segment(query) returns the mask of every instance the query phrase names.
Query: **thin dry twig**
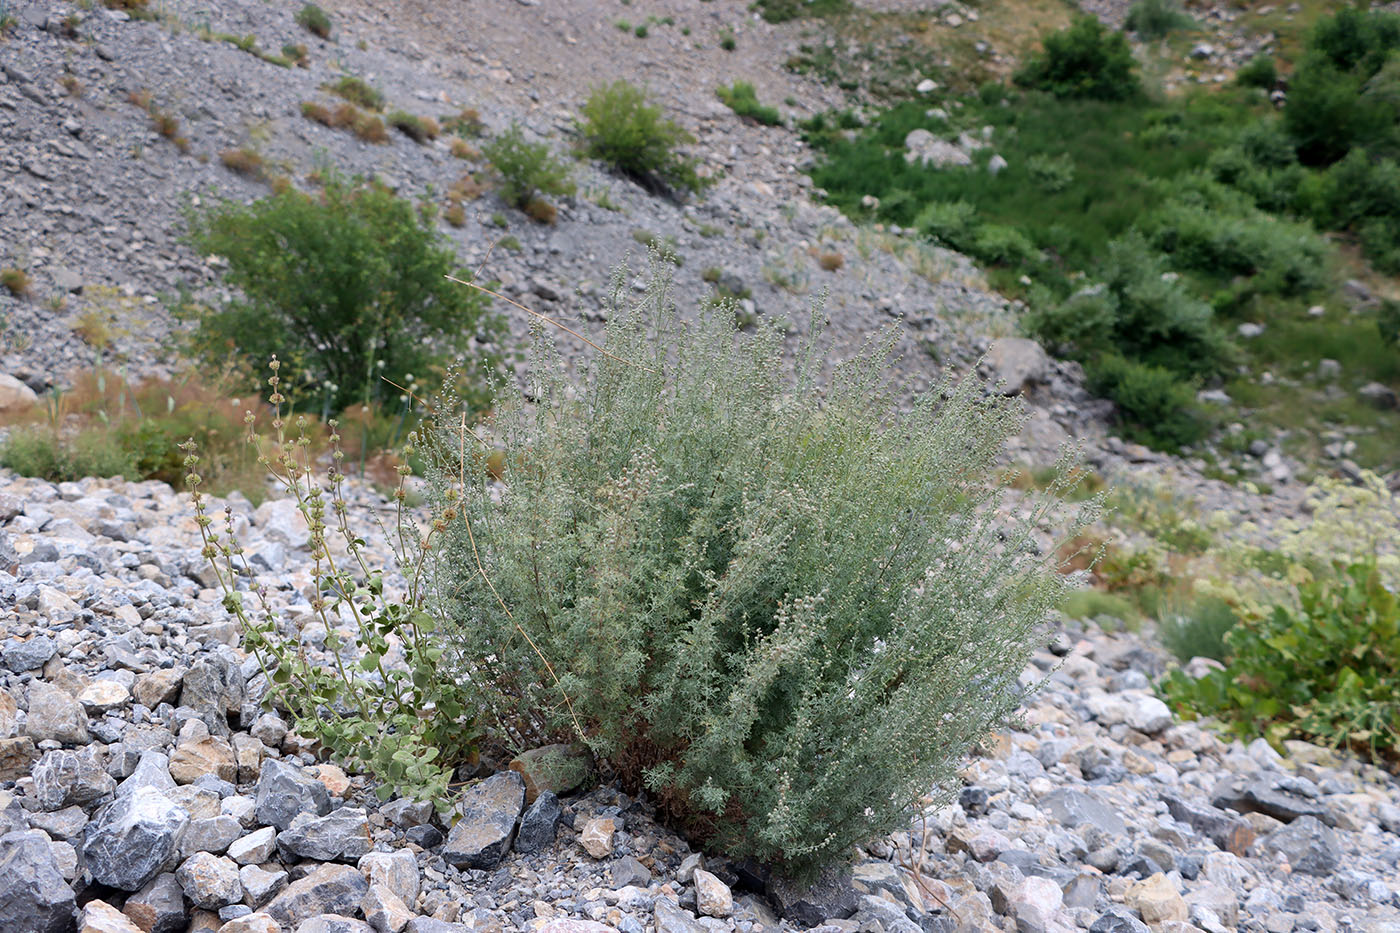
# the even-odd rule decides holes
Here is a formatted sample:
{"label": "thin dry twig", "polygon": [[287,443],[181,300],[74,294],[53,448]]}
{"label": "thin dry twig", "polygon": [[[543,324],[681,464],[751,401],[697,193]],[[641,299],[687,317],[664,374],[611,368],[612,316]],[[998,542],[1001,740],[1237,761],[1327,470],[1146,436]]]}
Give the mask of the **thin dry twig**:
{"label": "thin dry twig", "polygon": [[654,375],[655,371],[637,363],[617,356],[560,322],[525,306],[511,298],[472,282],[463,280],[446,274],[447,279],[453,282],[471,287],[507,303],[576,337],[605,356],[626,365],[632,366]]}

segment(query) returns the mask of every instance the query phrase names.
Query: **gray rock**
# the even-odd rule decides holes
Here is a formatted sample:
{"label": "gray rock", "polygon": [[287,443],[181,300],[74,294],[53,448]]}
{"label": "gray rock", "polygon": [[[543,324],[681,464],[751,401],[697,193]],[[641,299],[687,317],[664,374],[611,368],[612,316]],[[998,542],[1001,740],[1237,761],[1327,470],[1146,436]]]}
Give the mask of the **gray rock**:
{"label": "gray rock", "polygon": [[434,811],[432,804],[427,801],[417,801],[406,798],[402,798],[388,802],[380,807],[380,813],[394,825],[405,828],[427,824],[432,818]]}
{"label": "gray rock", "polygon": [[137,891],[158,874],[174,854],[190,819],[188,813],[151,788],[142,787],[103,806],[85,830],[82,854],[88,872],[99,883],[129,891]]}
{"label": "gray rock", "polygon": [[38,933],[66,933],[73,928],[73,917],[76,906],[73,890],[69,887],[54,856],[49,842],[41,831],[10,832],[0,837],[0,891],[0,929]]}
{"label": "gray rock", "polygon": [[240,864],[258,864],[268,861],[275,851],[275,828],[265,827],[231,842],[227,849],[227,854]]}
{"label": "gray rock", "polygon": [[203,658],[193,664],[183,678],[180,705],[193,708],[215,736],[227,737],[231,733],[230,720],[238,721],[246,694],[246,683],[237,662],[220,652]]}
{"label": "gray rock", "polygon": [[1400,407],[1400,395],[1397,395],[1396,391],[1381,383],[1373,381],[1362,386],[1356,393],[1374,407],[1383,410],[1393,410]]}
{"label": "gray rock", "polygon": [[520,773],[506,770],[495,774],[466,792],[457,806],[461,815],[453,826],[443,847],[442,856],[450,864],[460,868],[494,869],[509,850],[512,834],[524,805],[525,785]]}
{"label": "gray rock", "polygon": [[1006,395],[1017,395],[1045,381],[1050,368],[1049,357],[1037,342],[1026,338],[1010,337],[994,341],[987,351],[983,364],[990,382]]}
{"label": "gray rock", "polygon": [[72,806],[53,812],[29,812],[29,821],[32,828],[43,830],[52,838],[64,841],[80,839],[83,830],[88,822],[88,818],[83,808],[79,806]]}
{"label": "gray rock", "polygon": [[126,796],[141,787],[146,787],[165,794],[175,790],[177,786],[168,769],[169,759],[165,754],[154,751],[147,751],[142,753],[134,771],[116,788],[116,796],[121,797]]}
{"label": "gray rock", "polygon": [[1167,794],[1162,796],[1173,819],[1190,826],[1193,830],[1209,838],[1222,850],[1243,856],[1256,837],[1255,831],[1246,821],[1214,807],[1194,804],[1173,795]]}
{"label": "gray rock", "polygon": [[195,907],[214,910],[242,901],[243,893],[238,867],[231,859],[206,852],[199,852],[184,861],[176,871],[176,877],[185,895]]}
{"label": "gray rock", "polygon": [[551,791],[546,790],[541,793],[521,817],[520,824],[515,843],[516,850],[525,853],[538,852],[553,843],[557,826],[563,811],[556,795]]}
{"label": "gray rock", "polygon": [[256,798],[256,818],[259,823],[272,826],[281,831],[287,829],[297,815],[304,812],[322,816],[330,811],[329,793],[320,781],[298,769],[278,759],[266,759],[261,766]]}
{"label": "gray rock", "polygon": [[1321,877],[1326,877],[1335,871],[1340,861],[1340,852],[1337,838],[1331,829],[1313,816],[1303,816],[1266,837],[1260,844],[1264,851],[1284,855],[1294,871]]}
{"label": "gray rock", "polygon": [[26,641],[8,640],[0,650],[0,664],[12,672],[19,673],[40,669],[53,657],[57,649],[54,640],[48,636],[40,634]]}
{"label": "gray rock", "polygon": [[296,928],[305,920],[326,913],[352,914],[357,911],[369,884],[357,869],[345,865],[329,864],[318,867],[301,879],[289,885],[266,906],[265,911],[286,928]]}
{"label": "gray rock", "polygon": [[701,924],[691,912],[682,908],[675,902],[665,897],[657,897],[653,907],[653,917],[656,933],[707,933],[707,928]]}
{"label": "gray rock", "polygon": [[1052,792],[1040,801],[1041,808],[1067,828],[1075,828],[1087,823],[1111,835],[1120,835],[1126,832],[1126,827],[1121,817],[1113,810],[1093,797],[1083,792],[1066,788],[1062,788]]}
{"label": "gray rock", "polygon": [[449,922],[430,917],[417,917],[410,920],[404,929],[404,933],[471,933],[470,928],[464,924]]}
{"label": "gray rock", "polygon": [[161,873],[125,902],[122,912],[146,933],[183,933],[187,926],[184,892],[174,873]]}
{"label": "gray rock", "polygon": [[1139,919],[1135,917],[1124,908],[1112,908],[1097,919],[1089,928],[1089,933],[1151,933],[1150,928]]}
{"label": "gray rock", "polygon": [[392,891],[406,903],[411,905],[416,902],[420,888],[420,879],[417,861],[411,851],[404,849],[391,852],[371,852],[360,859],[357,866],[370,884],[383,886]]}
{"label": "gray rock", "polygon": [[342,807],[321,818],[304,812],[297,815],[286,829],[277,835],[277,845],[287,863],[297,859],[313,859],[319,861],[354,861],[369,852],[370,848],[367,814],[363,808]]}
{"label": "gray rock", "polygon": [[644,888],[651,883],[652,873],[633,856],[625,856],[612,863],[610,868],[613,888],[620,888],[631,885]]}
{"label": "gray rock", "polygon": [[28,715],[25,726],[26,732],[35,742],[52,740],[67,744],[86,744],[89,740],[88,719],[80,703],[66,692],[43,681],[35,680],[30,685],[28,699]]}
{"label": "gray rock", "polygon": [[243,886],[245,903],[256,908],[261,906],[269,901],[287,886],[288,878],[287,872],[279,869],[270,870],[258,865],[246,865],[239,869],[239,877]]}
{"label": "gray rock", "polygon": [[1287,785],[1288,778],[1283,775],[1262,773],[1255,775],[1230,775],[1218,782],[1212,790],[1211,803],[1218,808],[1231,809],[1241,813],[1260,812],[1286,823],[1309,815],[1329,823],[1333,821],[1326,806]]}
{"label": "gray rock", "polygon": [[367,923],[352,917],[335,914],[325,914],[308,919],[297,926],[295,933],[378,933]]}
{"label": "gray rock", "polygon": [[237,819],[231,816],[222,814],[218,816],[191,820],[179,847],[180,854],[185,858],[201,852],[218,854],[224,854],[232,843],[242,835],[243,827]]}
{"label": "gray rock", "polygon": [[831,867],[824,869],[811,883],[800,883],[784,876],[775,876],[770,880],[768,895],[783,918],[813,928],[828,919],[847,919],[855,913],[857,906],[857,893],[854,889],[850,872],[842,868]]}
{"label": "gray rock", "polygon": [[102,761],[92,746],[79,751],[57,750],[46,752],[35,765],[32,772],[35,796],[41,806],[47,810],[56,810],[66,806],[92,804],[112,794],[116,788],[116,782],[106,771]]}

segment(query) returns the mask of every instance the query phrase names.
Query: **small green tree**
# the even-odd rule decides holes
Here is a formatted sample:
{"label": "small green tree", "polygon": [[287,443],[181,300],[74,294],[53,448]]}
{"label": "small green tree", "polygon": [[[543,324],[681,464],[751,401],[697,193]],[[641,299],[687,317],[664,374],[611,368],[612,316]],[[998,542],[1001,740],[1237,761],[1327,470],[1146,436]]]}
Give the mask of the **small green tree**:
{"label": "small green tree", "polygon": [[694,137],[678,124],[664,116],[661,106],[648,102],[647,91],[620,79],[612,84],[595,88],[583,108],[580,129],[587,154],[606,163],[619,172],[656,190],[681,189],[695,192],[701,189],[704,183],[696,171],[697,161],[678,152],[676,148],[695,142]]}
{"label": "small green tree", "polygon": [[1111,32],[1094,16],[1077,16],[1070,27],[1044,36],[1043,52],[1033,56],[1015,76],[1015,83],[1026,88],[1046,91],[1060,98],[1085,98],[1110,101],[1127,100],[1137,97],[1141,92],[1134,59],[1126,39],[1121,33]]}
{"label": "small green tree", "polygon": [[221,256],[228,262],[225,278],[242,296],[202,317],[193,338],[196,350],[209,362],[243,361],[253,373],[277,354],[325,391],[335,411],[354,403],[400,395],[385,379],[406,387],[414,376],[421,385],[430,385],[447,357],[459,358],[467,400],[477,406],[487,402],[486,379],[501,363],[505,326],[478,291],[445,280],[450,272],[464,277],[431,221],[430,208],[401,199],[382,186],[331,179],[316,196],[290,189],[247,205],[225,202],[190,217],[190,242],[203,253]]}
{"label": "small green tree", "polygon": [[523,210],[533,201],[542,196],[567,196],[575,191],[568,164],[554,154],[548,144],[527,142],[519,125],[513,122],[509,129],[482,147],[482,153],[489,160],[499,179],[499,191],[504,201]]}

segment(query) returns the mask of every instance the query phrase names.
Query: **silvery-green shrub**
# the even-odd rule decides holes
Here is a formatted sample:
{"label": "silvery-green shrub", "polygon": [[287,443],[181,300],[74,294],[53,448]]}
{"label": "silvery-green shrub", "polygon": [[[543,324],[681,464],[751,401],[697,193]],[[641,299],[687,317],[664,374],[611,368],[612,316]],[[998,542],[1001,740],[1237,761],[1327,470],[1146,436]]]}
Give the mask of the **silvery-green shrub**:
{"label": "silvery-green shrub", "polygon": [[[985,392],[977,379],[947,378],[910,408],[900,410],[885,387],[888,334],[824,378],[822,329],[815,325],[793,364],[777,327],[739,335],[724,308],[685,321],[672,305],[665,263],[653,263],[653,283],[642,297],[630,292],[625,270],[613,282],[603,352],[572,376],[554,350],[553,333],[539,330],[522,398],[500,400],[488,434],[444,415],[436,439],[442,460],[433,474],[435,512],[451,517],[436,555],[436,589],[452,620],[446,674],[465,680],[495,726],[522,746],[581,734],[596,757],[631,790],[644,789],[696,842],[800,872],[843,857],[851,845],[906,825],[918,799],[951,794],[960,762],[975,742],[1013,717],[1030,686],[1022,677],[1039,628],[1065,589],[1036,527],[1052,528],[1054,508],[998,512],[997,455],[1024,422],[1021,403]],[[492,459],[499,484],[485,468],[489,443],[505,451]]]}

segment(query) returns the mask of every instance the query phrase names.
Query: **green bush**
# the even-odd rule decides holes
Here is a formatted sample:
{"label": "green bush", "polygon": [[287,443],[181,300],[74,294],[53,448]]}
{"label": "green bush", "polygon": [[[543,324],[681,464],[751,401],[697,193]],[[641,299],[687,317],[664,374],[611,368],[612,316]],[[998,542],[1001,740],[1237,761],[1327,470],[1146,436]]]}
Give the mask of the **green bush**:
{"label": "green bush", "polygon": [[543,196],[569,196],[576,190],[568,164],[553,153],[546,142],[532,143],[526,141],[520,126],[513,122],[509,129],[482,147],[482,153],[489,160],[499,180],[499,192],[505,202],[523,210],[533,201]]}
{"label": "green bush", "polygon": [[775,107],[763,105],[758,101],[754,86],[748,82],[735,81],[730,87],[720,87],[716,89],[716,96],[739,116],[751,119],[763,125],[774,126],[783,124],[781,115]]}
{"label": "green bush", "polygon": [[1236,276],[1257,277],[1256,290],[1296,296],[1322,286],[1327,278],[1327,252],[1326,245],[1310,226],[1276,218],[1250,208],[1232,215],[1211,205],[1176,201],[1160,209],[1148,221],[1154,245],[1170,255],[1175,266],[1226,279]]}
{"label": "green bush", "polygon": [[1210,425],[1195,399],[1194,386],[1175,373],[1164,368],[1128,360],[1116,355],[1107,355],[1090,362],[1086,367],[1090,392],[1114,401],[1118,421],[1125,435],[1157,449],[1169,451],[1200,442],[1207,434]]}
{"label": "green bush", "polygon": [[979,224],[976,207],[964,201],[950,202],[932,202],[922,209],[915,219],[915,226],[937,243],[952,249],[970,250]]}
{"label": "green bush", "polygon": [[1253,57],[1237,71],[1235,79],[1239,85],[1269,90],[1276,86],[1278,79],[1277,67],[1273,57],[1265,54],[1260,54]]}
{"label": "green bush", "polygon": [[1390,57],[1400,45],[1400,17],[1393,13],[1345,8],[1316,22],[1304,55],[1291,76],[1284,120],[1304,162],[1314,165],[1330,164],[1344,157],[1351,148],[1363,146],[1392,155],[1400,145],[1396,127],[1400,112],[1400,64]]}
{"label": "green bush", "polygon": [[1168,700],[1180,713],[1217,716],[1244,739],[1262,735],[1278,746],[1284,738],[1297,737],[1371,753],[1373,757],[1391,759],[1400,747],[1400,681],[1394,662],[1400,655],[1400,601],[1382,582],[1374,558],[1322,572],[1296,587],[1296,604],[1279,604],[1261,618],[1239,622],[1225,639],[1231,660],[1227,668],[1194,680],[1177,670],[1162,685]]}
{"label": "green bush", "polygon": [[1144,40],[1154,40],[1162,38],[1174,31],[1194,28],[1195,21],[1173,0],[1137,0],[1129,9],[1124,25],[1125,29],[1135,32]]}
{"label": "green bush", "polygon": [[1384,343],[1393,348],[1400,350],[1400,302],[1390,299],[1384,299],[1377,313],[1377,328]]}
{"label": "green bush", "polygon": [[331,178],[317,197],[290,189],[247,205],[225,202],[190,217],[190,240],[202,253],[219,255],[227,261],[225,280],[242,294],[223,308],[204,315],[193,338],[197,352],[213,364],[238,359],[253,373],[278,353],[315,385],[325,386],[333,411],[353,403],[399,396],[400,392],[384,379],[406,387],[415,375],[421,385],[431,386],[443,372],[442,359],[460,355],[461,388],[473,404],[486,404],[485,380],[499,367],[504,327],[480,292],[444,279],[449,272],[460,275],[452,252],[442,244],[427,205],[412,205],[381,186],[354,184]]}
{"label": "green bush", "polygon": [[1031,155],[1027,162],[1027,169],[1035,185],[1048,193],[1058,193],[1070,187],[1075,179],[1075,167],[1073,159],[1066,154],[1051,157],[1043,154]]}
{"label": "green bush", "polygon": [[1224,663],[1227,659],[1226,635],[1235,627],[1237,620],[1234,608],[1218,597],[1205,597],[1196,600],[1185,613],[1168,615],[1159,625],[1158,632],[1164,646],[1184,664],[1196,657],[1207,657]]}
{"label": "green bush", "polygon": [[1029,261],[1038,255],[1038,251],[1028,237],[1018,229],[1012,226],[996,224],[983,224],[974,235],[972,254],[977,258],[986,262],[999,265],[1017,265]]}
{"label": "green bush", "polygon": [[685,324],[667,298],[666,263],[654,263],[654,283],[640,302],[628,297],[626,269],[615,277],[604,350],[577,388],[543,336],[531,364],[531,402],[501,401],[492,442],[504,446],[504,497],[479,480],[459,487],[456,452],[471,441],[449,417],[441,426],[438,448],[454,453],[436,474],[435,508],[459,514],[438,557],[438,590],[453,594],[452,679],[473,685],[482,707],[533,743],[580,733],[627,789],[644,789],[698,842],[798,873],[847,856],[851,845],[908,824],[912,806],[931,790],[946,800],[958,785],[958,767],[974,741],[1013,714],[1026,692],[1018,682],[1039,626],[1065,590],[1064,580],[1031,552],[1032,523],[994,517],[998,452],[1023,421],[1021,404],[985,394],[976,379],[942,383],[904,414],[886,400],[882,372],[894,333],[843,367],[824,392],[813,381],[824,358],[815,333],[789,380],[782,332],[768,325],[742,336],[721,308]]}
{"label": "green bush", "polygon": [[306,3],[297,13],[295,17],[296,23],[313,34],[324,39],[328,39],[331,33],[332,23],[328,14],[315,3]]}
{"label": "green bush", "polygon": [[358,106],[377,111],[383,111],[385,99],[382,91],[355,76],[346,75],[325,86],[328,91]]}
{"label": "green bush", "polygon": [[1109,30],[1094,16],[1082,15],[1076,17],[1071,26],[1043,37],[1043,51],[1031,57],[1013,79],[1019,86],[1046,91],[1059,98],[1084,98],[1108,101],[1130,100],[1141,94],[1131,50],[1124,35]]}
{"label": "green bush", "polygon": [[612,84],[595,88],[583,108],[580,128],[587,154],[604,162],[617,171],[653,189],[699,191],[704,184],[696,171],[696,161],[679,153],[677,147],[693,143],[695,138],[675,122],[665,117],[659,105],[649,103],[646,91],[620,79]]}
{"label": "green bush", "polygon": [[75,481],[87,477],[104,477],[121,476],[134,480],[141,478],[133,452],[124,448],[123,440],[106,428],[92,428],[73,435],[66,435],[51,427],[42,425],[13,427],[0,449],[0,465],[13,470],[20,475],[37,477],[53,482]]}
{"label": "green bush", "polygon": [[853,8],[850,0],[755,0],[751,7],[760,12],[764,20],[770,23],[780,23],[807,17],[823,17],[848,12]]}

